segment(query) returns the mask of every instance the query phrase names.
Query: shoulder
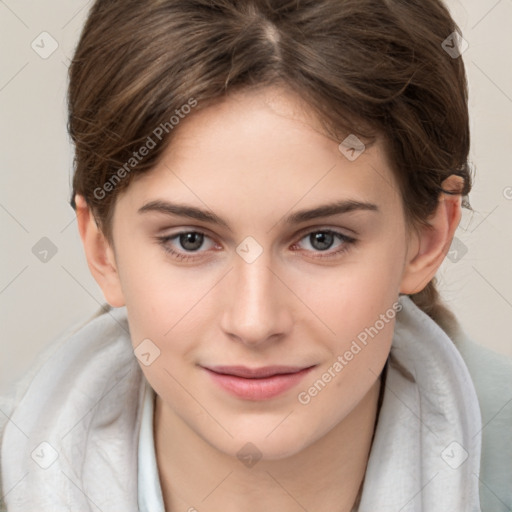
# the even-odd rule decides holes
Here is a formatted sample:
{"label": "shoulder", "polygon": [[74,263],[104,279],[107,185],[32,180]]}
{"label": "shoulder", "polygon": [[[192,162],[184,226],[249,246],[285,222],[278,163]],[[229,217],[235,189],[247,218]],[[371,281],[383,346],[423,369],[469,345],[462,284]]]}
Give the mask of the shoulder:
{"label": "shoulder", "polygon": [[503,409],[506,414],[512,415],[512,408],[506,409],[507,401],[512,405],[512,358],[494,351],[478,343],[469,337],[462,329],[459,329],[451,335],[455,345],[465,362],[475,385],[478,396],[482,399],[481,408],[488,409],[498,406]]}
{"label": "shoulder", "polygon": [[[67,341],[75,334],[105,313],[109,312],[112,308],[108,304],[104,304],[91,315],[80,321],[69,326],[47,345],[45,349],[39,353],[34,362],[26,373],[11,384],[9,388],[0,394],[0,448],[2,447],[2,443],[5,431],[13,415],[28,392],[32,385],[37,375]],[[0,512],[6,512],[7,508],[4,498],[8,494],[9,490],[4,488],[4,480],[2,477],[2,468],[0,465]],[[0,449],[0,459],[2,459],[2,454]]]}
{"label": "shoulder", "polygon": [[480,492],[483,509],[498,511],[508,511],[512,506],[512,359],[483,346],[472,339],[459,327],[450,336],[465,362],[474,384],[480,407],[482,418],[482,449],[480,478]]}

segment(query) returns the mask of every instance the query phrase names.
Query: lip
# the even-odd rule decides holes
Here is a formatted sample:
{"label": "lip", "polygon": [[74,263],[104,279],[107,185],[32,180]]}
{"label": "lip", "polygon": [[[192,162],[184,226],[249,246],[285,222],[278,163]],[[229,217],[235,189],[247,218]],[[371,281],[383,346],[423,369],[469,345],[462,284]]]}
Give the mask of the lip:
{"label": "lip", "polygon": [[213,366],[211,367],[202,367],[210,376],[214,382],[226,391],[239,398],[256,401],[265,400],[275,397],[284,393],[299,383],[302,378],[315,366],[303,367],[279,366],[271,366],[259,368],[250,368],[242,366]]}

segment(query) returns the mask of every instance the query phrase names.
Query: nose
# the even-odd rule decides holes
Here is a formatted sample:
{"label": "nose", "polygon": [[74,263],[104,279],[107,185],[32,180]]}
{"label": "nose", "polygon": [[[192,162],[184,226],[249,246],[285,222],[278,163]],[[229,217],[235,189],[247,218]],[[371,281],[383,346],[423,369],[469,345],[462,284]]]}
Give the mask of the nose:
{"label": "nose", "polygon": [[285,336],[291,330],[292,320],[292,304],[289,303],[291,294],[270,264],[270,258],[264,251],[255,262],[248,263],[241,258],[235,258],[234,267],[223,284],[223,310],[221,320],[221,329],[230,337],[253,348],[260,347],[269,343],[274,343]]}

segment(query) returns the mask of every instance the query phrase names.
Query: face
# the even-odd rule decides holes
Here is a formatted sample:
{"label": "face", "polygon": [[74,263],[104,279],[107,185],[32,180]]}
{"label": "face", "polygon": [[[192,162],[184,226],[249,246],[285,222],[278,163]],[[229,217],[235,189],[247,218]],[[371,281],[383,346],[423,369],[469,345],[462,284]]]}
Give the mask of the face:
{"label": "face", "polygon": [[115,259],[134,347],[142,346],[148,355],[141,367],[164,407],[189,429],[223,453],[234,455],[246,442],[252,442],[268,459],[292,455],[317,441],[342,422],[374,386],[389,354],[393,332],[395,309],[404,270],[408,241],[400,194],[380,141],[350,160],[338,147],[339,143],[325,136],[308,108],[292,93],[275,88],[261,91],[239,93],[184,120],[160,163],[149,173],[131,183],[117,201],[113,221]]}

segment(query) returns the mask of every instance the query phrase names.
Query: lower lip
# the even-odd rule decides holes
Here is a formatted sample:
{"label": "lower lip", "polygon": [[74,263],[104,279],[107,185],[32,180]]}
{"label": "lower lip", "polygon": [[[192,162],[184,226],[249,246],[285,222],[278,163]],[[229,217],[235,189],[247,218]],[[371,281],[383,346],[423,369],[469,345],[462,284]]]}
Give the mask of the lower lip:
{"label": "lower lip", "polygon": [[270,399],[284,393],[299,383],[303,378],[313,367],[309,367],[295,373],[276,375],[270,377],[257,379],[253,378],[252,379],[223,374],[216,373],[210,370],[205,369],[219,386],[233,395],[246,400],[260,401]]}

